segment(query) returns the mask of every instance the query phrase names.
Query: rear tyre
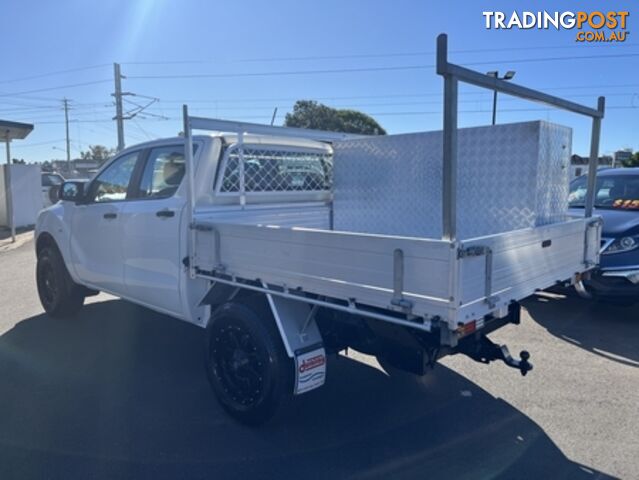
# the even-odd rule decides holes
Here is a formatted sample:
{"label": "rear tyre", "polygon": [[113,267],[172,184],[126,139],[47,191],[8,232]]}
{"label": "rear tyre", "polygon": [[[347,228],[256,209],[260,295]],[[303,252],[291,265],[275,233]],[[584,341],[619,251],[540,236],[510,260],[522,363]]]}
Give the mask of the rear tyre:
{"label": "rear tyre", "polygon": [[230,415],[240,422],[252,426],[260,425],[271,419],[292,397],[293,392],[294,372],[293,362],[287,355],[281,338],[269,309],[257,304],[228,302],[215,310],[207,327],[206,344],[207,348],[206,367],[208,378],[220,404]]}
{"label": "rear tyre", "polygon": [[82,306],[84,301],[83,287],[73,282],[70,276],[59,251],[54,246],[46,246],[38,253],[36,271],[36,280],[39,297],[42,305],[47,314],[55,318],[72,316],[76,314]]}

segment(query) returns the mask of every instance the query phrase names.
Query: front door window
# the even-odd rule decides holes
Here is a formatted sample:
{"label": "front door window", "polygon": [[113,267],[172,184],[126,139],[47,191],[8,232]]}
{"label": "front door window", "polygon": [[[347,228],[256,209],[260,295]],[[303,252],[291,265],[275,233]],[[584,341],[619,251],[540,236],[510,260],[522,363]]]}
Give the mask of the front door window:
{"label": "front door window", "polygon": [[96,202],[106,202],[121,201],[126,199],[128,187],[140,152],[133,152],[117,159],[102,172],[92,183],[89,201]]}

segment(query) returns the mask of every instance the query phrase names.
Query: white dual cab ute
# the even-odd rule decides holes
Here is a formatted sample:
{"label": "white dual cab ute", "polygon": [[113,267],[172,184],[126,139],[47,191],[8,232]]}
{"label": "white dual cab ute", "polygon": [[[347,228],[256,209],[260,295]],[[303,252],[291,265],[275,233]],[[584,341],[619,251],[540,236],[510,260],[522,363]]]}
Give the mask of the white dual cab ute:
{"label": "white dual cab ute", "polygon": [[[36,229],[37,286],[44,309],[52,318],[77,313],[86,296],[104,291],[206,329],[206,371],[220,404],[237,420],[255,425],[269,419],[288,398],[322,386],[327,374],[327,356],[350,348],[376,356],[390,375],[406,371],[421,376],[443,356],[461,353],[485,364],[498,359],[526,374],[532,368],[527,351],[514,360],[505,346],[493,344],[486,335],[503,325],[519,323],[519,301],[540,289],[581,279],[598,264],[601,222],[591,215],[596,168],[590,167],[589,195],[583,219],[566,216],[571,130],[541,121],[457,130],[457,82],[465,82],[572,111],[593,118],[592,157],[596,162],[603,98],[596,110],[448,63],[446,35],[438,38],[438,73],[444,77],[444,132],[370,137],[191,117],[184,106],[184,136],[137,145],[120,152],[87,183],[64,182],[58,203],[40,213]],[[205,135],[193,135],[192,130],[210,131]]]}

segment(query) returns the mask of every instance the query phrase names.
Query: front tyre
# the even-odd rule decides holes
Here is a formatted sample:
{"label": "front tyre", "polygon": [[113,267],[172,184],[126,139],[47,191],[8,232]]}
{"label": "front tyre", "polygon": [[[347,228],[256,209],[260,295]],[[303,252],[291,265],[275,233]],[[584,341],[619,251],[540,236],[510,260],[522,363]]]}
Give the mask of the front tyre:
{"label": "front tyre", "polygon": [[84,301],[83,287],[74,283],[70,276],[59,251],[54,246],[46,246],[37,255],[36,280],[39,297],[44,310],[52,317],[63,317],[72,316],[77,313],[82,306]]}
{"label": "front tyre", "polygon": [[209,380],[220,404],[233,417],[241,423],[254,426],[262,424],[271,419],[280,408],[292,398],[294,371],[293,362],[287,355],[270,310],[257,305],[229,302],[216,309],[213,313],[207,329],[206,341],[207,347],[206,367]]}

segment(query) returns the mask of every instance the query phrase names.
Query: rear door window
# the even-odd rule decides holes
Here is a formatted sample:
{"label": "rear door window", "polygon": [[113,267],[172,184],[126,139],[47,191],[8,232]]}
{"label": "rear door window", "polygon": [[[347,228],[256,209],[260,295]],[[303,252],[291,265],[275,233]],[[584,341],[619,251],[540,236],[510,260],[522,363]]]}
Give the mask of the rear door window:
{"label": "rear door window", "polygon": [[185,174],[184,146],[169,146],[155,148],[151,150],[142,175],[139,192],[139,198],[164,198],[171,197],[177,190]]}

